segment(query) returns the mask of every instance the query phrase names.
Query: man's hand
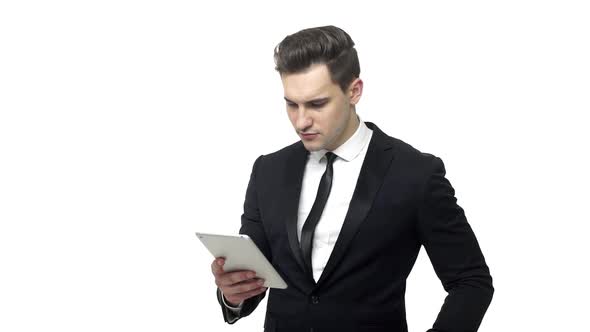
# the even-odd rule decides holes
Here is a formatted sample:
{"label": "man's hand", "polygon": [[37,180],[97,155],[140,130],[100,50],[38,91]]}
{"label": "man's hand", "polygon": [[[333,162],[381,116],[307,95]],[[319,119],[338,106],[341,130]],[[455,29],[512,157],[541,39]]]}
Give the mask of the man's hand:
{"label": "man's hand", "polygon": [[222,256],[215,259],[211,265],[212,272],[215,278],[215,282],[219,289],[222,291],[227,303],[233,306],[238,306],[243,301],[249,298],[264,292],[267,288],[262,286],[265,280],[256,277],[255,271],[242,271],[224,272],[223,267],[225,260]]}

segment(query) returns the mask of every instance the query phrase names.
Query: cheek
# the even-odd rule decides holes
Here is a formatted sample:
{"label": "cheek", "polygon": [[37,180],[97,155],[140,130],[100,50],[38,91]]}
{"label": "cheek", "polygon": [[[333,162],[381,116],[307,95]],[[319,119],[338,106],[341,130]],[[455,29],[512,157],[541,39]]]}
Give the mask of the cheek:
{"label": "cheek", "polygon": [[338,128],[342,126],[343,118],[341,110],[335,109],[330,109],[330,111],[325,113],[324,120],[323,122],[329,127],[331,128],[331,131],[338,131]]}

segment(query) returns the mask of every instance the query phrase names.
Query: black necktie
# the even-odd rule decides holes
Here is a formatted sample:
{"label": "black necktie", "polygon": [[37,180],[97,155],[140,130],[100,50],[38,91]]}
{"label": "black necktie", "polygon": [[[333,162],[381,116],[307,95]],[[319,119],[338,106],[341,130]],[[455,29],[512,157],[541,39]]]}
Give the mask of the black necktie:
{"label": "black necktie", "polygon": [[314,231],[317,224],[320,218],[329,195],[332,183],[333,173],[333,167],[332,165],[334,160],[337,156],[331,152],[327,152],[325,155],[327,159],[327,164],[326,169],[320,181],[316,198],[309,214],[303,226],[301,234],[301,247],[304,259],[310,271],[313,273],[311,258],[311,254]]}

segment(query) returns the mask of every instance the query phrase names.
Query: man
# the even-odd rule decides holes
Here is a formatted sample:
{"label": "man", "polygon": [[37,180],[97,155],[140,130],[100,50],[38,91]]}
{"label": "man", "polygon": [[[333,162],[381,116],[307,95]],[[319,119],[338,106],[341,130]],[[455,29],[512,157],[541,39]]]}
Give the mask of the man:
{"label": "man", "polygon": [[[406,280],[423,244],[445,290],[448,294],[431,331],[450,332],[476,331],[490,303],[494,289],[489,271],[475,236],[454,196],[454,190],[445,176],[445,168],[441,159],[431,154],[421,152],[401,140],[388,136],[373,123],[362,121],[355,108],[362,94],[363,82],[359,77],[360,67],[353,41],[347,33],[333,25],[303,30],[288,36],[275,48],[276,69],[281,75],[288,117],[301,140],[278,151],[258,157],[254,163],[246,194],[239,233],[249,235],[286,281],[288,289],[270,289],[264,331],[407,331],[404,299]],[[218,258],[210,265],[218,287],[217,294],[225,321],[231,324],[251,313],[265,296],[266,290],[253,271],[224,272],[222,258]]]}

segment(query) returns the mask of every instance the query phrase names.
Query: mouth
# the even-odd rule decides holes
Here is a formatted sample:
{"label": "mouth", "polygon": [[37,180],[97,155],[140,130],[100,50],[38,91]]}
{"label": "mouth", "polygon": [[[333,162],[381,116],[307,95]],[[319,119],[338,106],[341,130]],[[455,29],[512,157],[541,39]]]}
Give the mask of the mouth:
{"label": "mouth", "polygon": [[311,140],[315,139],[318,135],[318,133],[300,133],[300,136],[305,140]]}

